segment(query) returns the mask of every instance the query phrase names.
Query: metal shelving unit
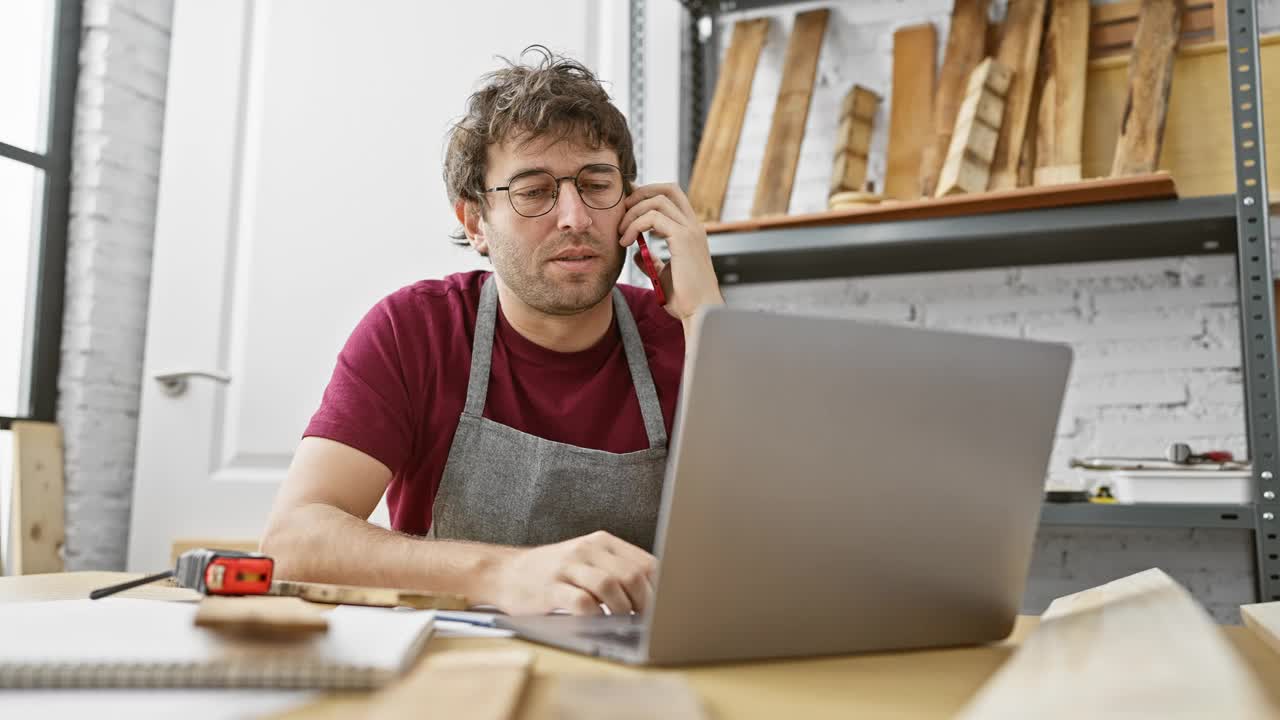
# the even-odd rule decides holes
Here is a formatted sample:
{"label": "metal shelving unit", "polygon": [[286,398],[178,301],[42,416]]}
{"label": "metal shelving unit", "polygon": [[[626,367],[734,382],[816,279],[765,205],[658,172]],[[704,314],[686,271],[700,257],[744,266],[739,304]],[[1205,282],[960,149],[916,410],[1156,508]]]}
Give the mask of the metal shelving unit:
{"label": "metal shelving unit", "polygon": [[[711,237],[713,260],[721,283],[728,284],[1172,256],[1230,253],[1237,258],[1248,452],[1253,466],[1253,502],[1247,505],[1145,504],[1141,505],[1045,504],[1041,523],[1052,526],[1226,528],[1254,531],[1259,599],[1280,601],[1280,404],[1275,329],[1276,316],[1271,257],[1256,6],[1253,0],[1228,0],[1226,12],[1236,175],[1236,194],[1209,197],[1116,203],[950,218],[716,234]],[[714,84],[719,16],[726,12],[790,4],[779,0],[679,0],[691,14],[688,54],[694,67],[684,72],[689,107],[708,108]],[[688,143],[681,156],[684,168],[691,166],[703,123],[702,112],[691,112],[682,130]]]}

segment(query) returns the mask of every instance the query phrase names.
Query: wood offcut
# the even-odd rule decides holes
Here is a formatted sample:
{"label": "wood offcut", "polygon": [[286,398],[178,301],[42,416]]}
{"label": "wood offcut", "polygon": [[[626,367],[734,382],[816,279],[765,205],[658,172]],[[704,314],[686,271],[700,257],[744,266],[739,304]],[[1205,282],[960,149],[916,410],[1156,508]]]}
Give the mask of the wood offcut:
{"label": "wood offcut", "polygon": [[724,201],[759,58],[767,36],[770,22],[767,17],[736,22],[730,43],[718,77],[711,107],[708,114],[690,179],[689,200],[700,220],[704,222],[720,220]]}
{"label": "wood offcut", "polygon": [[1011,80],[1006,96],[1004,117],[1000,126],[1000,133],[991,167],[991,175],[988,187],[994,190],[1017,187],[1020,157],[1031,111],[1031,104],[1044,26],[1046,0],[1009,0],[1008,7],[996,60],[1011,72]]}
{"label": "wood offcut", "polygon": [[240,597],[224,596],[208,596],[200,601],[194,621],[196,625],[219,633],[252,639],[273,640],[297,639],[328,632],[327,606],[315,605],[296,597],[249,596]]}
{"label": "wood offcut", "polygon": [[[1123,0],[1125,1],[1096,5],[1093,9],[1089,37],[1089,55],[1090,59],[1126,54],[1131,51],[1140,16],[1142,0]],[[1184,47],[1192,45],[1225,40],[1225,8],[1220,4],[1226,0],[1184,0],[1179,44]]]}
{"label": "wood offcut", "polygon": [[874,118],[881,101],[880,96],[869,89],[856,84],[847,94],[842,104],[840,120],[836,138],[829,198],[839,193],[863,191],[865,185],[869,151]]}
{"label": "wood offcut", "polygon": [[1207,613],[1189,593],[1160,570],[1152,569],[1053,602],[1042,617],[1039,625],[958,716],[962,720],[994,720],[1035,718],[1045,720],[1160,718],[1164,720],[1198,720],[1206,717],[1257,720],[1276,717],[1273,705],[1250,668]]}
{"label": "wood offcut", "polygon": [[956,125],[940,176],[936,193],[938,197],[959,193],[983,192],[987,189],[990,169],[1005,109],[1005,95],[1011,84],[1011,72],[994,59],[986,58],[971,73],[957,117]]}
{"label": "wood offcut", "polygon": [[985,55],[985,43],[989,0],[955,0],[933,107],[933,135],[922,150],[921,183],[921,196],[933,197],[949,146],[959,108],[964,97],[967,81],[973,70]]}
{"label": "wood offcut", "polygon": [[54,423],[28,421],[14,421],[11,426],[13,445],[13,471],[11,493],[9,554],[11,559],[10,574],[17,575],[61,572],[64,568],[62,554],[65,537],[63,443],[61,429]]}
{"label": "wood offcut", "polygon": [[1046,76],[1041,91],[1037,116],[1034,184],[1041,185],[1075,182],[1082,179],[1082,152],[1084,113],[1086,92],[1088,41],[1090,6],[1089,0],[1053,0],[1048,31],[1043,51]]}
{"label": "wood offcut", "polygon": [[758,178],[751,215],[755,217],[786,213],[788,209],[811,99],[817,66],[829,15],[829,10],[821,9],[798,14],[789,40],[783,72],[761,169]]}
{"label": "wood offcut", "polygon": [[527,650],[474,650],[470,651],[453,651],[429,655],[405,677],[374,694],[363,717],[369,720],[397,720],[410,717],[432,717],[456,720],[511,720],[516,717],[532,673],[534,654]]}
{"label": "wood offcut", "polygon": [[1111,176],[1119,176],[1152,172],[1158,167],[1181,24],[1181,0],[1144,0],[1134,42],[1134,51],[1130,57],[1127,94],[1121,121],[1120,134],[1112,164]]}
{"label": "wood offcut", "polygon": [[894,33],[890,121],[883,193],[886,197],[907,200],[920,197],[920,176],[924,147],[933,137],[933,108],[936,61],[936,30],[931,23],[902,28]]}

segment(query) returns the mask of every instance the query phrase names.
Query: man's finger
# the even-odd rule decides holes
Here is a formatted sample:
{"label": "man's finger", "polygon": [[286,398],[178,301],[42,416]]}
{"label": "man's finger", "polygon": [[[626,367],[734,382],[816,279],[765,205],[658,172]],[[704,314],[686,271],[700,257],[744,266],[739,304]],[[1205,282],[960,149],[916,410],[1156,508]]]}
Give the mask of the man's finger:
{"label": "man's finger", "polygon": [[621,581],[616,575],[597,565],[575,563],[564,569],[563,577],[574,585],[588,592],[609,608],[610,612],[616,614],[628,614],[635,608]]}
{"label": "man's finger", "polygon": [[602,615],[601,600],[576,584],[560,582],[552,589],[551,597],[553,609],[561,609],[576,615]]}
{"label": "man's finger", "polygon": [[682,224],[688,221],[676,204],[669,198],[665,196],[648,198],[630,207],[624,215],[619,224],[619,231],[624,229],[637,217],[651,210],[656,210],[665,214]]}

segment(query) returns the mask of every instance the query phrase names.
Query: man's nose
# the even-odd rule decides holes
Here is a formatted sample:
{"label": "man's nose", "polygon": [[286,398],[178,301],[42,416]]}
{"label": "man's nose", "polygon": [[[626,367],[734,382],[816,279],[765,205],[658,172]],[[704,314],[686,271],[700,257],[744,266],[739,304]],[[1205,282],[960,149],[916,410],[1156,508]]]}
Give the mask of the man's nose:
{"label": "man's nose", "polygon": [[557,208],[558,216],[558,228],[562,230],[583,231],[592,224],[592,219],[588,208],[583,201],[571,177],[560,180]]}

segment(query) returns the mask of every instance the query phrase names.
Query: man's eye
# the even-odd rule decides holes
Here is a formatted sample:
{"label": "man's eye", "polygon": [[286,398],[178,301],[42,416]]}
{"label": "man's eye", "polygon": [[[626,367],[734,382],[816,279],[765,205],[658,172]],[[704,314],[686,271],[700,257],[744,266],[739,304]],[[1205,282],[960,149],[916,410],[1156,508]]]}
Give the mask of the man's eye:
{"label": "man's eye", "polygon": [[602,192],[610,190],[612,186],[608,183],[589,183],[584,185],[584,189],[590,192]]}
{"label": "man's eye", "polygon": [[539,188],[520,190],[516,192],[518,197],[524,199],[537,199],[543,197],[547,194],[547,189]]}

